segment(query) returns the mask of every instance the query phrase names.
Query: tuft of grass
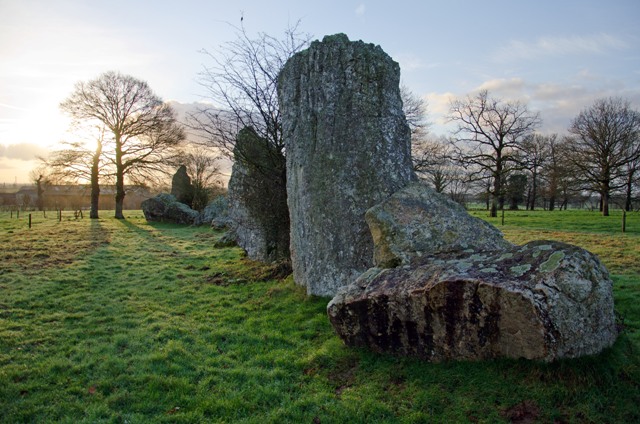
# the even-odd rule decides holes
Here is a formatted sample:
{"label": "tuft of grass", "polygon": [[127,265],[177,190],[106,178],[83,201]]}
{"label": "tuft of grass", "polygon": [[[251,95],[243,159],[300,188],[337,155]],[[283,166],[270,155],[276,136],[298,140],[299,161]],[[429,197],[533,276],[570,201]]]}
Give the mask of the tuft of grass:
{"label": "tuft of grass", "polygon": [[[0,213],[0,241],[4,247],[0,273],[0,422],[128,423],[193,423],[197,422],[294,423],[550,422],[640,422],[640,338],[639,232],[620,234],[596,215],[573,210],[562,214],[508,213],[502,229],[508,239],[520,243],[536,238],[552,238],[580,245],[596,252],[613,273],[616,308],[623,332],[614,346],[597,356],[548,364],[514,360],[433,364],[345,347],[333,332],[326,316],[327,298],[309,297],[290,277],[282,278],[281,269],[247,260],[239,248],[213,248],[220,234],[211,229],[147,223],[139,212],[130,213],[127,220],[34,219],[31,230],[22,215],[19,220]],[[633,228],[637,214],[628,220]]]}

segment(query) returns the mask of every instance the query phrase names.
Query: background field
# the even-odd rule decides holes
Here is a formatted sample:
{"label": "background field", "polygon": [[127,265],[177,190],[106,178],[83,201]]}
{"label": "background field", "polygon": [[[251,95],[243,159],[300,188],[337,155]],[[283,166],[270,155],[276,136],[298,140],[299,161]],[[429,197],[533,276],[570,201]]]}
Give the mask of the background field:
{"label": "background field", "polygon": [[325,310],[328,299],[309,297],[289,279],[277,279],[279,271],[244,259],[237,248],[213,248],[213,243],[221,235],[208,229],[146,223],[139,212],[130,213],[126,221],[114,220],[105,211],[100,221],[64,217],[62,222],[35,213],[31,230],[24,214],[19,220],[3,212],[0,218],[0,422],[135,423],[162,422],[344,423],[403,422],[640,422],[640,218],[636,212],[628,216],[627,233],[620,233],[621,214],[605,217],[587,211],[507,212],[504,227],[498,218],[493,220],[511,241],[521,243],[532,239],[549,238],[574,243],[596,252],[613,273],[616,308],[623,331],[614,347],[595,357],[545,364],[519,360],[433,364],[346,348],[330,329]]}

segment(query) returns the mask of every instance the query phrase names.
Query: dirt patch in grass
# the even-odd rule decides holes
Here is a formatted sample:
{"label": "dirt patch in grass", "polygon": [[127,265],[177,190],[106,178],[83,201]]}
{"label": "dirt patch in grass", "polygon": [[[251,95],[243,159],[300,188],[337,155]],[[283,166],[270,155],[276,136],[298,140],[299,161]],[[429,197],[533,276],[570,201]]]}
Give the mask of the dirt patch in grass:
{"label": "dirt patch in grass", "polygon": [[357,357],[346,357],[344,360],[337,362],[334,368],[328,372],[327,378],[333,385],[335,387],[334,394],[339,397],[343,392],[345,390],[352,386],[356,380],[356,374],[359,368],[359,362]]}
{"label": "dirt patch in grass", "polygon": [[505,410],[501,413],[502,417],[509,421],[510,423],[523,424],[532,424],[538,422],[538,418],[540,417],[540,409],[534,401],[530,400],[526,400]]}
{"label": "dirt patch in grass", "polygon": [[289,262],[280,262],[268,264],[256,261],[244,257],[238,260],[229,262],[223,266],[224,270],[214,272],[204,276],[204,282],[218,286],[228,286],[234,284],[244,284],[248,282],[258,282],[276,280],[280,281],[286,279],[291,273],[291,266]]}

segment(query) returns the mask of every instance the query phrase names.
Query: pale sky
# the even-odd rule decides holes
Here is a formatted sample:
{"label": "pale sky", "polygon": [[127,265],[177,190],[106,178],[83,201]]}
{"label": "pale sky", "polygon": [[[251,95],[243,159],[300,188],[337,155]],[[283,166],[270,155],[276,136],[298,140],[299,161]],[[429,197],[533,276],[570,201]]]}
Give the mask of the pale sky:
{"label": "pale sky", "polygon": [[244,0],[225,1],[187,0],[165,1],[119,0],[0,0],[0,183],[26,183],[36,155],[42,155],[70,136],[66,131],[68,124],[57,105],[71,93],[76,82],[90,80],[111,69],[145,80],[162,99],[185,103],[198,102],[206,94],[197,82],[197,75],[210,60],[198,51],[204,48],[210,51],[235,38],[232,25],[239,25],[241,15],[248,34],[267,33],[279,36],[289,24],[301,20],[300,29],[319,39],[328,34],[345,33],[352,39],[378,44],[401,65],[403,84],[428,101],[429,117],[435,134],[447,134],[444,120],[451,98],[462,97],[484,88],[498,98],[527,102],[531,110],[539,111],[544,121],[539,131],[565,133],[572,118],[599,97],[619,96],[630,100],[635,108],[640,109],[640,0],[515,0],[359,1],[337,0],[312,1]]}

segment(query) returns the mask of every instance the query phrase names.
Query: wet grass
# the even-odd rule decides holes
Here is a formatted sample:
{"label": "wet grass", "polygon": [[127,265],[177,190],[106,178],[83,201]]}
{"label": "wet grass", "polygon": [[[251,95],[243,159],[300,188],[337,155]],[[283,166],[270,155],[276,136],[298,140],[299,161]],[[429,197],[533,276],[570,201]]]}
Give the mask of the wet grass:
{"label": "wet grass", "polygon": [[324,312],[328,299],[309,297],[289,279],[275,279],[278,271],[243,258],[239,248],[213,248],[220,234],[208,229],[146,223],[140,213],[131,213],[126,222],[107,218],[98,221],[36,217],[30,230],[23,215],[19,220],[0,213],[0,387],[0,422],[173,423],[223,422],[269,423],[484,422],[636,422],[640,420],[640,338],[639,231],[620,234],[588,215],[593,222],[574,223],[588,218],[580,214],[553,216],[546,227],[537,212],[526,217],[507,214],[503,231],[508,239],[519,242],[539,237],[573,242],[596,252],[614,273],[616,309],[626,328],[614,346],[598,356],[549,364],[510,360],[433,364],[346,348],[332,331]]}

